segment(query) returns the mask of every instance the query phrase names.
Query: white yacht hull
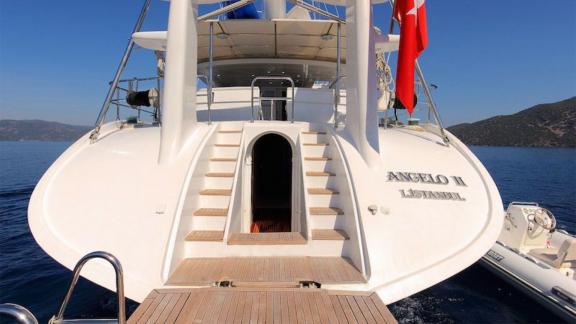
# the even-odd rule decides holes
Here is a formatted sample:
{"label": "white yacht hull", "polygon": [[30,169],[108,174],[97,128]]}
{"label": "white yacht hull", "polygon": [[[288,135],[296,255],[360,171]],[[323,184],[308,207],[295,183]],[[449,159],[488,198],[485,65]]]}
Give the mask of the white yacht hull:
{"label": "white yacht hull", "polygon": [[[324,128],[339,157],[333,155],[343,176],[341,190],[340,207],[348,213],[344,227],[351,238],[343,243],[311,240],[311,228],[330,226],[327,219],[318,224],[307,211],[312,205],[325,203],[307,195],[305,185],[313,180],[306,178],[304,155],[314,152],[297,144],[302,141],[302,130],[325,127],[302,122],[292,123],[259,121],[254,123],[244,122],[197,123],[178,155],[168,163],[158,163],[161,127],[119,127],[116,123],[106,124],[101,131],[101,138],[93,144],[87,135],[75,143],[55,162],[41,179],[32,196],[29,208],[29,222],[33,235],[43,249],[56,260],[71,269],[82,256],[91,251],[102,250],[112,253],[121,261],[124,268],[127,297],[141,302],[151,290],[165,285],[182,259],[197,256],[341,256],[347,258],[365,276],[365,283],[326,285],[322,287],[337,289],[375,291],[385,303],[391,303],[429,287],[459,272],[479,259],[494,244],[502,225],[502,203],[495,185],[484,167],[468,149],[449,133],[450,145],[445,145],[432,128],[380,128],[380,162],[369,166],[354,146],[345,128],[333,132],[329,126]],[[251,215],[242,211],[249,207],[250,198],[244,198],[251,186],[239,175],[234,178],[230,213],[221,226],[227,226],[225,240],[212,244],[187,242],[183,237],[201,223],[188,223],[190,212],[187,206],[194,203],[189,193],[201,184],[194,174],[202,171],[205,152],[218,130],[243,127],[240,144],[238,173],[249,172],[250,146],[264,133],[280,133],[294,145],[294,159],[302,159],[304,165],[294,171],[294,179],[304,177],[304,182],[295,181],[294,197],[306,196],[293,204],[299,204],[301,233],[308,238],[303,246],[231,246],[225,241],[237,222],[241,232],[249,231]],[[83,276],[109,289],[114,289],[114,274],[107,264],[95,262],[87,265]],[[410,179],[399,172],[413,173]]]}

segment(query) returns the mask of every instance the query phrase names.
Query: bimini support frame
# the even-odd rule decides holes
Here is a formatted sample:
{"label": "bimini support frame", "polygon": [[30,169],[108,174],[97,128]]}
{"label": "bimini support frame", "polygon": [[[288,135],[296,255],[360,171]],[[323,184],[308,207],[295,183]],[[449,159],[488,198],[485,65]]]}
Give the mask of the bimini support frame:
{"label": "bimini support frame", "polygon": [[108,92],[100,111],[96,122],[95,127],[89,138],[93,141],[97,140],[99,135],[100,129],[105,119],[115,93],[119,82],[135,44],[135,43],[132,37],[133,34],[140,31],[151,4],[151,0],[145,0],[137,21],[134,27],[127,46],[120,63],[117,69],[113,80],[110,84]]}

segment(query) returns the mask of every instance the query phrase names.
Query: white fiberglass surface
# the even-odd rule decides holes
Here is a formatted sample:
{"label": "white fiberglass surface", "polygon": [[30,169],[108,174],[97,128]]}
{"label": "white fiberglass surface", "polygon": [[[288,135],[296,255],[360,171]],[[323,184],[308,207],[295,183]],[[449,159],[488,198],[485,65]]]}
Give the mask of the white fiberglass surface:
{"label": "white fiberglass surface", "polygon": [[[172,163],[158,164],[160,130],[157,126],[137,129],[125,129],[101,138],[92,145],[87,138],[83,138],[58,159],[40,182],[30,203],[30,224],[35,237],[42,247],[54,258],[70,268],[86,253],[99,250],[110,252],[120,260],[124,269],[128,296],[139,301],[152,289],[162,284],[160,274],[170,233],[177,200],[182,187],[189,162],[202,135],[202,127],[198,127],[190,139],[190,146],[185,147],[179,159]],[[109,288],[114,286],[112,273],[102,272],[100,268],[89,265],[84,273],[90,279]]]}
{"label": "white fiberglass surface", "polygon": [[437,136],[426,132],[401,129],[390,129],[380,132],[381,164],[372,168],[361,167],[364,163],[346,137],[340,138],[346,153],[358,199],[362,225],[367,251],[366,256],[371,277],[370,286],[384,287],[381,297],[391,302],[432,285],[460,271],[481,257],[495,240],[501,226],[502,217],[500,197],[490,177],[479,163],[453,145],[445,146]]}

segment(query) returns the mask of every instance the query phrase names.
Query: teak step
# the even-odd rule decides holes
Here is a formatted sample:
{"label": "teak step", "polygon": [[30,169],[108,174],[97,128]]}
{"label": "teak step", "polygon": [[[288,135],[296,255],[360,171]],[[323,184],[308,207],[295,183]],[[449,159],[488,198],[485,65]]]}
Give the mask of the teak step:
{"label": "teak step", "polygon": [[336,229],[312,229],[312,240],[348,240],[349,238],[346,232],[342,230]]}
{"label": "teak step", "polygon": [[224,231],[202,230],[198,231],[193,231],[187,235],[185,240],[188,241],[223,241],[224,233]]}
{"label": "teak step", "polygon": [[234,177],[234,173],[232,172],[209,172],[204,175],[207,177]]}
{"label": "teak step", "polygon": [[308,188],[308,193],[312,195],[330,195],[339,194],[339,192],[333,189],[327,188]]}
{"label": "teak step", "polygon": [[330,172],[318,171],[307,171],[306,174],[308,176],[320,177],[321,176],[335,176],[335,174]]}
{"label": "teak step", "polygon": [[235,158],[210,158],[210,161],[219,162],[235,162],[238,160]]}
{"label": "teak step", "polygon": [[218,131],[218,133],[240,133],[243,131],[241,130],[222,130]]}
{"label": "teak step", "polygon": [[215,144],[216,147],[238,147],[241,145],[239,144]]}
{"label": "teak step", "polygon": [[220,196],[230,196],[232,190],[230,189],[205,189],[201,191],[200,190],[200,195]]}
{"label": "teak step", "polygon": [[307,161],[329,161],[333,159],[329,157],[328,157],[305,157],[304,159]]}
{"label": "teak step", "polygon": [[328,143],[305,143],[302,145],[307,146],[327,146],[330,144]]}
{"label": "teak step", "polygon": [[293,232],[273,232],[269,233],[235,233],[231,234],[228,243],[230,245],[287,245],[306,244],[306,240],[301,233]]}
{"label": "teak step", "polygon": [[342,210],[338,208],[332,207],[310,207],[310,214],[315,215],[342,215],[344,214]]}
{"label": "teak step", "polygon": [[317,135],[324,135],[327,133],[323,131],[303,131],[302,134]]}
{"label": "teak step", "polygon": [[197,210],[194,213],[195,216],[214,216],[216,217],[227,216],[228,212],[228,209],[224,208],[201,208]]}

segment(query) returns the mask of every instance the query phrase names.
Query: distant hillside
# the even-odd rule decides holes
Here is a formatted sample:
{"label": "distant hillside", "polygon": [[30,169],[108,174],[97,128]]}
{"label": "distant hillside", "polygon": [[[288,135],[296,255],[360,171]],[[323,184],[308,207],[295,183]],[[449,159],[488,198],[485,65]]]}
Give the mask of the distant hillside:
{"label": "distant hillside", "polygon": [[473,123],[465,123],[449,127],[448,130],[465,143],[471,145],[506,146],[541,147],[576,147],[576,96],[556,103],[542,104],[523,110],[515,114],[494,117]]}
{"label": "distant hillside", "polygon": [[89,131],[92,127],[84,126],[76,126],[53,122],[38,120],[0,120],[0,141],[74,141]]}

